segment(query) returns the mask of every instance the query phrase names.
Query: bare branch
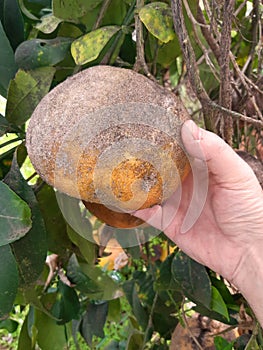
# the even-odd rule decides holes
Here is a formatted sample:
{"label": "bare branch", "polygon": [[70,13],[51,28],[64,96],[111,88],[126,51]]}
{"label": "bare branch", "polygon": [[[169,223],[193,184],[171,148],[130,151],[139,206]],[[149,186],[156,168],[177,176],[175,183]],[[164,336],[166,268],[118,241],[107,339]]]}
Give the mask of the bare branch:
{"label": "bare branch", "polygon": [[134,15],[135,21],[136,41],[136,61],[133,69],[138,72],[142,69],[144,73],[149,78],[155,82],[157,82],[155,78],[150,72],[145,60],[144,45],[143,29],[143,25],[139,17],[139,13],[138,12],[144,5],[144,0],[137,0],[136,3],[136,7],[137,9]]}
{"label": "bare branch", "polygon": [[214,130],[213,116],[211,108],[209,103],[210,99],[208,95],[203,86],[202,82],[200,78],[198,67],[197,67],[195,54],[190,41],[187,31],[184,19],[181,0],[172,0],[171,3],[173,15],[173,19],[175,30],[179,40],[182,51],[186,65],[190,82],[193,89],[196,95],[200,101],[203,107],[205,123],[207,129]]}
{"label": "bare branch", "polygon": [[[201,28],[202,33],[207,42],[215,56],[218,62],[219,62],[220,56],[220,48],[217,41],[216,40],[209,29],[204,25]],[[201,9],[199,5],[198,4],[197,13],[197,18],[199,23],[205,24],[206,22],[205,18]]]}
{"label": "bare branch", "polygon": [[[220,67],[220,91],[219,102],[222,106],[231,110],[232,100],[231,75],[230,68],[230,59],[229,55],[231,47],[231,45],[232,15],[233,17],[235,0],[224,1],[223,12],[223,20],[221,36],[220,47],[220,61],[219,59]],[[233,122],[231,116],[226,117],[221,119],[220,131],[225,141],[232,145],[233,127]]]}

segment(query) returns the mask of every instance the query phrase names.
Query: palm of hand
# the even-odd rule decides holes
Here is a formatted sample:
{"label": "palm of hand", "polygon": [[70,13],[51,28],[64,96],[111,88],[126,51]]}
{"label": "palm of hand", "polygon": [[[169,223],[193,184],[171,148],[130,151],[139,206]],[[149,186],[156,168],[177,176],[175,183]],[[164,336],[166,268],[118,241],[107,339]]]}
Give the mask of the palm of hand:
{"label": "palm of hand", "polygon": [[191,199],[193,191],[193,174],[189,175],[182,185],[182,197],[177,209],[169,223],[166,218],[172,216],[168,214],[174,209],[174,203],[177,201],[176,194],[165,203],[162,207],[158,206],[138,212],[140,217],[149,222],[150,224],[163,230],[169,238],[175,242],[183,251],[197,261],[209,267],[231,281],[235,276],[246,257],[249,250],[259,239],[263,239],[263,234],[260,230],[263,226],[261,201],[258,200],[261,189],[254,175],[246,163],[237,161],[241,167],[234,170],[229,168],[229,173],[225,179],[219,178],[209,171],[209,181],[206,199],[200,215],[189,230],[185,233],[181,233],[181,228],[187,212]]}

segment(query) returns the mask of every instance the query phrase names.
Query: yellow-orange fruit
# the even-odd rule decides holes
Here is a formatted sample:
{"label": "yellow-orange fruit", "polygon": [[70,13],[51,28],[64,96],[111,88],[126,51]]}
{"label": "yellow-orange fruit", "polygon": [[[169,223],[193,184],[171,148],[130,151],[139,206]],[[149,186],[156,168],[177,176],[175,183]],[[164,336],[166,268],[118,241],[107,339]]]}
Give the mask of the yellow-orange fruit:
{"label": "yellow-orange fruit", "polygon": [[172,93],[139,74],[131,70],[107,66],[95,66],[82,71],[60,84],[44,97],[33,113],[27,131],[27,147],[29,156],[35,168],[43,179],[60,191],[89,203],[97,203],[100,210],[105,206],[110,211],[117,212],[118,223],[104,221],[113,226],[122,227],[129,227],[138,225],[138,219],[134,218],[134,224],[125,223],[132,216],[128,212],[162,203],[173,193],[189,171],[189,163],[180,143],[180,129],[182,124],[189,116],[181,101]]}

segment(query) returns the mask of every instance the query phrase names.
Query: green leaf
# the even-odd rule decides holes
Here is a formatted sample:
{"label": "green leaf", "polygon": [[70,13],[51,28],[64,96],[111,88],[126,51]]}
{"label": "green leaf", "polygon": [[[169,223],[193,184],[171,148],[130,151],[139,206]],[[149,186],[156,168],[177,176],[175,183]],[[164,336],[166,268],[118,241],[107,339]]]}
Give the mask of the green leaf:
{"label": "green leaf", "polygon": [[0,246],[6,245],[19,239],[25,235],[28,232],[32,225],[31,218],[31,211],[29,207],[26,202],[22,199],[14,192],[9,188],[9,186],[2,182],[0,182],[1,203],[0,206],[0,228],[1,226],[0,235]]}
{"label": "green leaf", "polygon": [[15,53],[15,60],[18,67],[25,70],[36,69],[34,68],[53,66],[63,60],[69,51],[70,46],[72,42],[71,38],[56,37],[58,38],[46,40],[42,39],[33,39],[23,42],[17,49]]}
{"label": "green leaf", "polygon": [[8,319],[1,321],[0,322],[0,329],[4,329],[8,330],[9,333],[12,333],[16,331],[18,327],[19,323],[18,322],[14,320],[9,318],[10,319]]}
{"label": "green leaf", "polygon": [[28,333],[28,316],[27,314],[22,325],[21,332],[20,330],[18,341],[18,346],[17,350],[33,349],[32,348],[32,341]]}
{"label": "green leaf", "polygon": [[[47,303],[46,300],[51,294],[52,293],[46,294],[44,294],[41,298],[42,292],[43,291],[38,291],[33,284],[30,286],[24,286],[22,290],[21,288],[21,293],[23,297],[24,301],[25,304],[29,304],[36,309],[44,313],[49,317],[55,320],[56,321],[58,321],[58,319],[50,313],[46,306]],[[48,306],[49,306],[50,309],[50,303]]]}
{"label": "green leaf", "polygon": [[22,12],[26,17],[34,21],[39,21],[39,18],[33,15],[27,8],[24,3],[24,0],[17,0],[19,1],[19,5]]}
{"label": "green leaf", "polygon": [[257,341],[257,336],[253,334],[251,337],[244,350],[260,350],[260,348]]}
{"label": "green leaf", "polygon": [[47,242],[49,251],[62,256],[66,253],[66,250],[72,248],[72,244],[67,235],[67,227],[66,223],[57,203],[56,196],[53,188],[46,183],[36,195],[38,202],[45,224],[47,235]]}
{"label": "green leaf", "polygon": [[127,12],[127,4],[122,0],[111,0],[103,18],[101,22],[101,26],[112,25],[122,25],[124,19]]}
{"label": "green leaf", "polygon": [[8,86],[10,81],[15,75],[17,69],[14,57],[14,53],[7,37],[4,30],[1,21],[0,23],[0,49],[1,47],[0,54],[0,78],[1,76],[0,83],[0,94],[6,98]]}
{"label": "green leaf", "polygon": [[58,325],[57,326],[56,322],[45,314],[38,310],[35,310],[35,325],[37,329],[37,342],[41,349],[42,350],[60,350],[65,348],[66,342],[66,338],[64,326]]}
{"label": "green leaf", "polygon": [[84,315],[82,319],[82,322],[80,326],[80,332],[86,341],[91,347],[92,344],[92,339],[94,335],[101,338],[104,338],[104,332],[103,328],[106,321],[108,310],[108,303],[106,302],[103,302],[99,303],[90,303],[87,308],[87,310]]}
{"label": "green leaf", "polygon": [[0,319],[6,317],[11,310],[16,296],[18,285],[18,272],[16,262],[12,253],[11,249],[9,245],[5,245],[0,247],[1,266],[0,273]]}
{"label": "green leaf", "polygon": [[97,7],[103,0],[75,0],[65,1],[57,0],[53,0],[52,2],[53,12],[54,16],[61,19],[78,23],[80,18],[86,15],[91,10]]}
{"label": "green leaf", "polygon": [[211,309],[216,312],[222,315],[229,321],[229,315],[227,307],[221,295],[217,289],[213,286],[212,287],[212,292],[211,305]]}
{"label": "green leaf", "polygon": [[181,287],[182,291],[187,297],[193,301],[198,304],[202,304],[208,308],[210,308],[211,300],[211,283],[205,267],[192,259],[182,252],[178,252],[175,256],[172,263],[172,273],[175,280]]}
{"label": "green leaf", "polygon": [[6,112],[6,117],[9,122],[17,125],[21,125],[25,123],[30,117],[35,108],[40,101],[48,92],[55,72],[55,68],[51,67],[42,67],[44,68],[39,68],[33,71],[27,72],[20,70],[17,73],[15,77],[11,82],[8,91],[8,96]]}
{"label": "green leaf", "polygon": [[62,213],[66,221],[75,232],[85,239],[91,242],[95,242],[93,237],[92,226],[88,218],[84,216],[81,210],[80,205],[80,200],[76,198],[71,197],[63,193],[56,191],[57,202]]}
{"label": "green leaf", "polygon": [[6,119],[6,118],[1,115],[0,116],[0,137],[5,134],[8,129],[9,125]]}
{"label": "green leaf", "polygon": [[217,320],[223,323],[231,325],[237,325],[237,320],[234,318],[230,316],[229,319],[229,320],[222,315],[214,311],[209,308],[207,308],[203,305],[200,303],[193,307],[193,310],[202,315],[205,316],[209,317],[211,319]]}
{"label": "green leaf", "polygon": [[73,288],[68,286],[61,281],[58,282],[58,287],[56,300],[52,307],[51,313],[60,321],[56,322],[61,325],[66,323],[72,320],[73,319],[77,319],[79,314],[80,306],[79,300],[76,292]]}
{"label": "green leaf", "polygon": [[102,293],[102,290],[100,286],[93,280],[84,273],[81,269],[77,260],[76,256],[73,254],[69,260],[67,268],[67,277],[70,279],[71,283],[75,284],[77,289],[80,291],[92,296],[93,294]]}
{"label": "green leaf", "polygon": [[53,14],[49,14],[47,15],[42,17],[41,19],[41,23],[39,23],[34,27],[36,28],[40,31],[46,34],[49,34],[55,31],[60,23],[64,21],[63,20],[54,16]]}
{"label": "green leaf", "polygon": [[105,26],[90,32],[87,34],[77,39],[72,43],[71,48],[71,52],[74,59],[77,65],[82,65],[86,63],[90,62],[96,59],[105,46],[112,37],[114,35],[120,30],[120,26]]}
{"label": "green leaf", "polygon": [[135,329],[131,335],[130,335],[126,346],[126,350],[135,350],[142,349],[142,348],[144,341],[144,335],[143,333],[136,330]]}
{"label": "green leaf", "polygon": [[80,250],[80,251],[87,262],[91,264],[95,262],[95,248],[96,248],[95,244],[84,238],[77,233],[69,226],[67,226],[67,232],[70,239]]}
{"label": "green leaf", "polygon": [[171,254],[167,256],[167,257],[162,263],[160,267],[160,270],[159,275],[156,281],[156,290],[160,291],[169,289],[171,290],[175,290],[180,291],[180,285],[174,280],[171,269],[174,256],[174,254]]}
{"label": "green leaf", "polygon": [[150,33],[161,41],[167,43],[175,38],[175,33],[173,28],[173,24],[172,15],[170,7],[166,3],[162,2],[154,2],[146,5],[140,9],[139,14],[140,19],[144,24]]}
{"label": "green leaf", "polygon": [[146,311],[142,305],[137,292],[135,282],[132,280],[125,282],[123,286],[124,291],[129,303],[131,306],[134,314],[137,320],[144,330],[147,326],[148,322],[148,317]]}
{"label": "green leaf", "polygon": [[210,276],[210,281],[211,279],[212,284],[218,291],[219,292],[223,299],[226,304],[232,304],[232,306],[235,302],[233,296],[230,292],[225,283],[224,284],[224,280],[216,278],[212,276]]}
{"label": "green leaf", "polygon": [[174,38],[174,39],[165,44],[164,44],[159,48],[156,61],[162,65],[167,68],[171,67],[170,66],[175,60],[180,54],[181,56],[181,51],[179,42],[177,38]]}
{"label": "green leaf", "polygon": [[16,157],[14,157],[11,169],[4,180],[16,194],[24,200],[30,207],[32,214],[32,226],[31,228],[24,237],[17,241],[12,243],[12,249],[19,268],[20,278],[20,285],[28,285],[36,280],[42,272],[46,257],[47,250],[45,225],[33,191],[21,175],[19,167],[17,163]]}
{"label": "green leaf", "polygon": [[24,22],[22,14],[19,5],[18,0],[4,0],[4,5],[3,24],[4,28],[13,50],[15,50],[18,45],[23,41],[24,41]]}
{"label": "green leaf", "polygon": [[217,335],[214,339],[214,343],[215,347],[216,350],[232,350],[233,348],[233,344],[234,342],[229,343],[227,340],[222,337],[218,336]]}

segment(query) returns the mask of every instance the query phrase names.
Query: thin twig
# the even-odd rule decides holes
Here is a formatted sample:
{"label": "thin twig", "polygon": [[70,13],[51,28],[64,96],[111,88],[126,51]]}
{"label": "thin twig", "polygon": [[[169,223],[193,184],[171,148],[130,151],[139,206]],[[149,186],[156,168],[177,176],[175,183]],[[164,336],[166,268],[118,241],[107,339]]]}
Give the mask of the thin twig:
{"label": "thin twig", "polygon": [[194,335],[188,323],[187,318],[185,314],[184,308],[185,298],[185,296],[183,299],[181,308],[182,312],[182,317],[186,328],[190,336],[193,340],[196,345],[200,350],[204,350],[204,349],[201,345],[197,339]]}
{"label": "thin twig", "polygon": [[136,3],[136,7],[137,9],[134,16],[135,20],[136,43],[136,61],[133,69],[137,72],[138,72],[142,69],[145,75],[153,81],[156,82],[158,81],[155,78],[150,72],[145,60],[144,45],[143,29],[143,25],[140,19],[139,15],[139,11],[144,5],[144,0],[137,0]]}
{"label": "thin twig", "polygon": [[144,339],[142,347],[143,350],[147,342],[147,338],[149,330],[153,327],[153,315],[154,311],[158,298],[158,294],[156,291],[152,304],[150,314],[148,319],[148,323],[146,329],[144,333]]}
{"label": "thin twig", "polygon": [[240,12],[246,5],[247,4],[247,0],[244,0],[236,10],[234,13],[234,16],[237,17],[237,16]]}
{"label": "thin twig", "polygon": [[172,0],[171,4],[173,16],[173,21],[176,33],[178,37],[186,65],[190,83],[196,95],[201,103],[203,107],[205,124],[207,129],[214,130],[214,123],[212,111],[208,102],[210,99],[206,91],[203,86],[202,82],[200,78],[198,67],[197,67],[195,54],[192,46],[190,40],[186,27],[184,19],[181,0]]}
{"label": "thin twig", "polygon": [[183,0],[184,8],[185,6],[187,14],[193,25],[193,27],[192,27],[195,38],[200,48],[202,49],[205,60],[207,65],[210,67],[211,71],[216,79],[219,81],[219,77],[216,70],[214,65],[209,56],[209,52],[200,39],[199,34],[196,29],[196,25],[199,25],[207,28],[202,28],[208,30],[209,26],[203,23],[198,23],[193,15],[189,6],[187,0]]}
{"label": "thin twig", "polygon": [[[219,62],[220,56],[220,47],[218,43],[215,39],[211,32],[206,26],[202,26],[201,29],[203,35],[211,49],[215,56],[218,62]],[[205,18],[201,9],[199,5],[198,4],[197,11],[197,18],[200,23],[205,24],[206,22]],[[209,27],[210,29],[210,26]]]}
{"label": "thin twig", "polygon": [[[187,0],[183,0],[183,3],[186,10],[186,12],[189,18],[194,25],[196,25],[200,27],[204,27],[208,29],[210,26],[208,24],[201,22],[200,22],[197,20],[195,18],[192,13],[192,12],[190,8]],[[199,8],[199,5],[198,6]]]}
{"label": "thin twig", "polygon": [[34,177],[38,175],[38,174],[39,173],[35,172],[29,176],[26,180],[26,182],[27,182],[31,181]]}
{"label": "thin twig", "polygon": [[[220,87],[219,102],[222,106],[231,110],[232,102],[231,74],[230,69],[230,59],[229,54],[231,47],[232,16],[233,16],[235,0],[224,1],[223,12],[223,20],[221,36],[220,47]],[[233,129],[233,122],[231,116],[226,116],[225,118],[221,118],[221,133],[224,139],[228,144],[232,145]]]}
{"label": "thin twig", "polygon": [[105,0],[103,3],[101,8],[97,19],[93,27],[93,30],[97,29],[99,27],[102,20],[106,11],[107,10],[109,5],[111,1],[112,0]]}

